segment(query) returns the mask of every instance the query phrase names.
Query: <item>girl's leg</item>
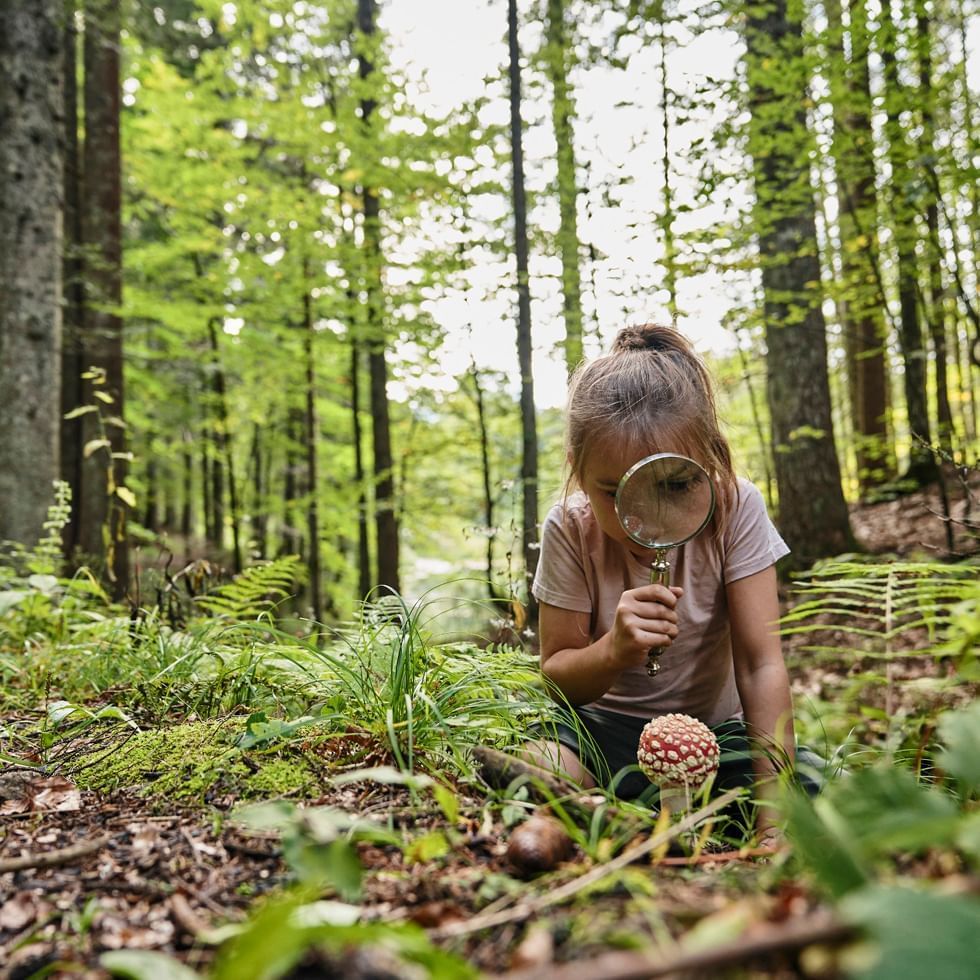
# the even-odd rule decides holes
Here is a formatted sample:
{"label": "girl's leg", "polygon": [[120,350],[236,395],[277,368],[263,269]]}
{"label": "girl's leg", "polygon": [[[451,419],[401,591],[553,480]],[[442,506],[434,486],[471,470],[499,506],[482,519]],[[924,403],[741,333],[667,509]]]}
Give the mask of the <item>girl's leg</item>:
{"label": "girl's leg", "polygon": [[521,750],[521,759],[547,770],[553,771],[559,776],[585,788],[594,788],[596,783],[592,775],[588,772],[575,752],[567,746],[555,741],[539,740],[525,743]]}

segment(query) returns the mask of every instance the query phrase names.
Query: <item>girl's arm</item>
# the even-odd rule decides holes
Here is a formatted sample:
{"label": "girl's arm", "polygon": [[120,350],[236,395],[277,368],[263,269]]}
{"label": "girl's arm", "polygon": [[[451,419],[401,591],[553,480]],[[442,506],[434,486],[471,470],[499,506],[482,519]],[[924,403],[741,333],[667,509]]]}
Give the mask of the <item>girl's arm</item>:
{"label": "girl's arm", "polygon": [[678,587],[667,588],[660,585],[649,585],[622,593],[612,629],[594,642],[590,642],[590,614],[565,609],[541,602],[539,613],[542,671],[554,687],[573,705],[589,703],[606,693],[624,669],[645,664],[650,648],[669,646],[677,632],[677,617],[674,607],[683,590]]}
{"label": "girl's arm", "polygon": [[[793,765],[795,744],[789,679],[783,658],[777,623],[779,612],[775,566],[729,584],[726,589],[730,620],[736,683],[745,715],[747,731],[754,748],[753,767],[761,797],[771,799],[775,789],[773,778],[782,765]],[[762,807],[757,815],[760,829],[772,827],[774,815],[769,807]]]}

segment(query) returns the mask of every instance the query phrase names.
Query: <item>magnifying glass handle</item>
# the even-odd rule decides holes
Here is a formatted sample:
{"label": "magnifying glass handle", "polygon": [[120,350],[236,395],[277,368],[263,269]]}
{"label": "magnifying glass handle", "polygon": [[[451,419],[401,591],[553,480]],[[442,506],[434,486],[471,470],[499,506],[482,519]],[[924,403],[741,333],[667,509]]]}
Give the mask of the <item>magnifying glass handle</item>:
{"label": "magnifying glass handle", "polygon": [[[666,559],[666,551],[659,551],[651,567],[650,583],[654,584],[669,585],[670,566]],[[659,659],[663,651],[661,648],[651,648],[648,652],[648,658],[646,667],[648,676],[653,677],[661,670]]]}

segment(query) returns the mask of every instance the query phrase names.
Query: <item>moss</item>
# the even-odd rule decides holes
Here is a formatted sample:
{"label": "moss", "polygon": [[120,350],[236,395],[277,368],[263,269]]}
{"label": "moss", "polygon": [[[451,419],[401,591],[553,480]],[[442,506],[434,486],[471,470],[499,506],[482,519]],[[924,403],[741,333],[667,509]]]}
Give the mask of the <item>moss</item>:
{"label": "moss", "polygon": [[244,729],[244,718],[223,722],[197,722],[142,732],[116,743],[110,748],[103,747],[78,758],[72,775],[80,787],[108,793],[125,787],[135,788],[145,795],[189,802],[210,800],[217,794],[240,799],[260,798],[317,791],[318,780],[301,755],[288,750],[286,755],[249,754],[247,758],[234,744]]}

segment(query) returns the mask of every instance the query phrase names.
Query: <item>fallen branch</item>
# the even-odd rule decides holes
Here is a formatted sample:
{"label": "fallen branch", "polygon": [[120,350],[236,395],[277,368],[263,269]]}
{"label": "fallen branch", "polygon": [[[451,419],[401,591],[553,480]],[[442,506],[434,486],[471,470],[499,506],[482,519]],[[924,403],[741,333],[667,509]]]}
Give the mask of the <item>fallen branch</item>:
{"label": "fallen branch", "polygon": [[13,858],[0,859],[0,874],[35,868],[48,868],[68,863],[102,849],[112,838],[108,836],[102,836],[67,847],[33,854],[28,854]]}
{"label": "fallen branch", "polygon": [[855,929],[828,916],[804,921],[794,920],[762,928],[748,936],[707,949],[682,951],[670,956],[656,955],[638,952],[616,952],[561,966],[550,965],[498,974],[499,980],[595,980],[596,976],[608,980],[648,980],[669,975],[699,972],[715,975],[714,971],[730,968],[759,957],[780,953],[796,952],[814,944],[840,944],[856,937]]}
{"label": "fallen branch", "polygon": [[560,887],[508,909],[490,914],[479,914],[468,920],[448,925],[429,933],[435,939],[450,938],[525,919],[547,907],[562,902],[606,877],[664,846],[677,837],[694,828],[704,819],[723,809],[741,795],[741,789],[733,789],[687,816],[679,822],[652,836],[641,844],[598,866]]}

